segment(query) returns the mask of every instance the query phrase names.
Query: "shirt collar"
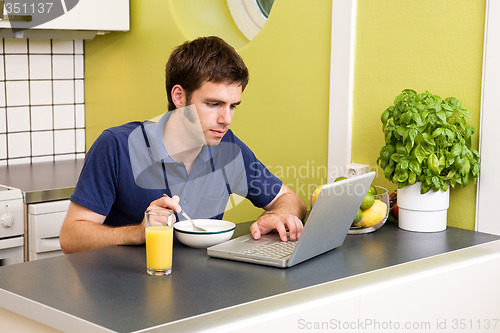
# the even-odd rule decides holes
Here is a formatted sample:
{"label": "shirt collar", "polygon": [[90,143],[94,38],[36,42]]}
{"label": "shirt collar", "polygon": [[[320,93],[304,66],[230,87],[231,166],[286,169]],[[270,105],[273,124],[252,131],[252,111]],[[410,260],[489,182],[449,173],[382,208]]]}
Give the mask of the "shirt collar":
{"label": "shirt collar", "polygon": [[[163,138],[164,130],[169,119],[172,113],[169,111],[164,114],[161,118],[156,121],[154,119],[144,122],[145,131],[149,142],[150,150],[151,148],[152,157],[155,162],[174,163],[179,163],[174,161],[168,153],[163,143]],[[209,147],[205,145],[202,148],[202,149],[196,159],[201,162],[206,162],[210,160],[212,152],[212,157],[219,150],[218,146],[213,147]]]}

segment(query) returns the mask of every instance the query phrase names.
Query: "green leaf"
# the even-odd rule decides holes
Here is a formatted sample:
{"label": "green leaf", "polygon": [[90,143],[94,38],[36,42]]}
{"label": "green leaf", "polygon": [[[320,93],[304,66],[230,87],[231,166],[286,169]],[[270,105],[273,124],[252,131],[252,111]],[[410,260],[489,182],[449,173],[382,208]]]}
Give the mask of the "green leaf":
{"label": "green leaf", "polygon": [[468,118],[472,117],[471,116],[470,113],[466,110],[458,107],[457,110],[459,113]]}
{"label": "green leaf", "polygon": [[413,146],[413,142],[411,140],[407,140],[405,146],[406,152],[410,152],[412,150]]}
{"label": "green leaf", "polygon": [[449,129],[444,129],[444,131],[449,141],[454,141],[455,137],[455,136],[454,132]]}
{"label": "green leaf", "polygon": [[467,186],[469,182],[470,178],[469,179],[469,175],[467,172],[466,174],[462,176],[462,186]]}
{"label": "green leaf", "polygon": [[433,152],[432,154],[430,154],[427,160],[427,165],[430,170],[435,173],[439,173],[439,161],[437,157]]}
{"label": "green leaf", "polygon": [[446,115],[444,111],[440,111],[436,113],[436,115],[442,122],[446,122]]}
{"label": "green leaf", "polygon": [[476,177],[479,175],[480,169],[480,164],[476,162],[476,163],[473,164],[472,171],[473,176]]}
{"label": "green leaf", "polygon": [[454,145],[450,151],[450,157],[454,157],[460,155],[462,151],[462,147],[458,143]]}
{"label": "green leaf", "polygon": [[472,136],[472,135],[475,131],[473,126],[471,125],[467,125],[465,129],[465,138],[468,138]]}
{"label": "green leaf", "polygon": [[400,138],[404,136],[405,130],[404,128],[400,126],[400,128],[399,126],[396,130],[396,133]]}
{"label": "green leaf", "polygon": [[414,143],[416,138],[418,135],[418,130],[414,128],[411,128],[409,131],[409,137],[412,143]]}
{"label": "green leaf", "polygon": [[412,118],[413,122],[414,122],[418,125],[416,126],[420,126],[424,123],[422,123],[422,119],[419,113],[417,112],[413,113],[412,114]]}
{"label": "green leaf", "polygon": [[432,138],[435,138],[439,136],[443,135],[444,131],[444,129],[442,128],[437,128],[437,130],[436,128],[432,134]]}
{"label": "green leaf", "polygon": [[397,163],[401,160],[402,155],[398,153],[393,153],[390,158],[393,161]]}
{"label": "green leaf", "polygon": [[442,184],[441,183],[441,179],[437,176],[433,176],[432,179],[432,183],[431,187],[435,190],[438,191],[440,189]]}
{"label": "green leaf", "polygon": [[405,182],[408,178],[409,174],[407,170],[403,170],[405,171],[401,171],[398,175],[397,178],[398,182]]}
{"label": "green leaf", "polygon": [[449,105],[445,102],[445,103],[442,104],[443,109],[450,111],[453,111],[453,107]]}
{"label": "green leaf", "polygon": [[422,182],[421,187],[421,194],[423,194],[427,193],[430,189],[431,188],[430,184],[428,184],[424,182]]}
{"label": "green leaf", "polygon": [[387,109],[382,113],[381,118],[381,122],[385,125],[387,124],[387,120],[388,120],[391,114],[390,110],[388,109]]}
{"label": "green leaf", "polygon": [[409,161],[405,158],[403,158],[399,161],[401,162],[397,165],[399,166],[401,171],[409,169],[409,163],[410,165]]}
{"label": "green leaf", "polygon": [[460,173],[463,175],[465,175],[469,173],[470,169],[470,162],[466,159],[464,159],[464,161],[460,169]]}
{"label": "green leaf", "polygon": [[409,132],[408,128],[407,130],[406,128],[403,133],[403,143],[405,143],[407,138],[408,138]]}
{"label": "green leaf", "polygon": [[422,135],[424,139],[427,144],[435,146],[435,142],[432,136],[433,135],[431,135],[427,133],[423,133]]}
{"label": "green leaf", "polygon": [[455,174],[456,173],[455,170],[450,170],[446,176],[443,178],[446,180],[451,180]]}
{"label": "green leaf", "polygon": [[440,173],[441,171],[444,167],[446,163],[446,160],[444,155],[441,155],[438,160],[438,167],[439,165],[438,169]]}
{"label": "green leaf", "polygon": [[418,173],[418,176],[421,172],[421,165],[418,161],[414,160],[411,160],[409,164],[409,167],[410,171],[417,175]]}
{"label": "green leaf", "polygon": [[398,142],[396,145],[396,152],[402,155],[407,155],[407,151],[405,146],[401,143],[403,142]]}
{"label": "green leaf", "polygon": [[417,145],[415,148],[415,156],[420,164],[425,160],[426,156],[425,150],[423,149],[421,145]]}
{"label": "green leaf", "polygon": [[411,185],[415,184],[417,178],[415,173],[414,172],[410,172],[408,178],[408,184]]}

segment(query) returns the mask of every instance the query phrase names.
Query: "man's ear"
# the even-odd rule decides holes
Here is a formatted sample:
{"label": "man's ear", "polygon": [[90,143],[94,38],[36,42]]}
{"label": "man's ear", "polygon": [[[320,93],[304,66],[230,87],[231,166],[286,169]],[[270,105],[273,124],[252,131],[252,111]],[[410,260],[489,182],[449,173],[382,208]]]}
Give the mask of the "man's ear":
{"label": "man's ear", "polygon": [[185,90],[178,84],[173,86],[171,93],[172,98],[174,105],[175,103],[176,108],[181,108],[185,106],[186,106],[186,94]]}

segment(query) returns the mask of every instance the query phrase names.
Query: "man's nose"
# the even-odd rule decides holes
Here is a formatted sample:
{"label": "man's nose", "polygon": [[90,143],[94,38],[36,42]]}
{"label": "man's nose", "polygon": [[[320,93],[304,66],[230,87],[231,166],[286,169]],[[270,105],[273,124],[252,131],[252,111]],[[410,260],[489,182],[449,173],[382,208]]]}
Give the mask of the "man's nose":
{"label": "man's nose", "polygon": [[220,109],[219,115],[218,122],[223,124],[230,125],[232,121],[233,111],[232,111],[230,106],[228,106]]}

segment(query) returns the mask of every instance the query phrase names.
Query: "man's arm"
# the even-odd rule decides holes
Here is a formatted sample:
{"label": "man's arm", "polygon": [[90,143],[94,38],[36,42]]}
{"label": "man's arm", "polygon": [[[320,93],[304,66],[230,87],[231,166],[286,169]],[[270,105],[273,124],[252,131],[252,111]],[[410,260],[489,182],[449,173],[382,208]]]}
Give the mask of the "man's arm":
{"label": "man's arm", "polygon": [[114,245],[137,244],[144,243],[144,227],[143,223],[136,225],[117,227],[112,227],[102,224],[106,216],[98,214],[87,208],[71,202],[60,233],[60,243],[62,251],[66,254],[71,253],[106,247]]}
{"label": "man's arm", "polygon": [[287,229],[289,233],[290,239],[294,240],[300,237],[303,227],[302,219],[304,219],[306,212],[306,204],[298,195],[284,184],[283,184],[277,196],[266,206],[263,208],[267,211],[260,216],[258,220],[251,225],[250,230],[254,238],[257,239],[263,234],[265,234],[273,230],[277,230],[282,240],[287,242]]}
{"label": "man's arm", "polygon": [[[115,227],[104,225],[105,216],[99,214],[87,208],[72,202],[71,202],[60,233],[60,243],[62,250],[65,254],[101,248],[116,245],[124,245],[143,244],[145,241],[145,225],[144,218],[139,224],[126,226]],[[179,210],[178,197],[174,196],[173,198],[163,197],[156,200],[151,203],[148,209],[162,209]]]}

